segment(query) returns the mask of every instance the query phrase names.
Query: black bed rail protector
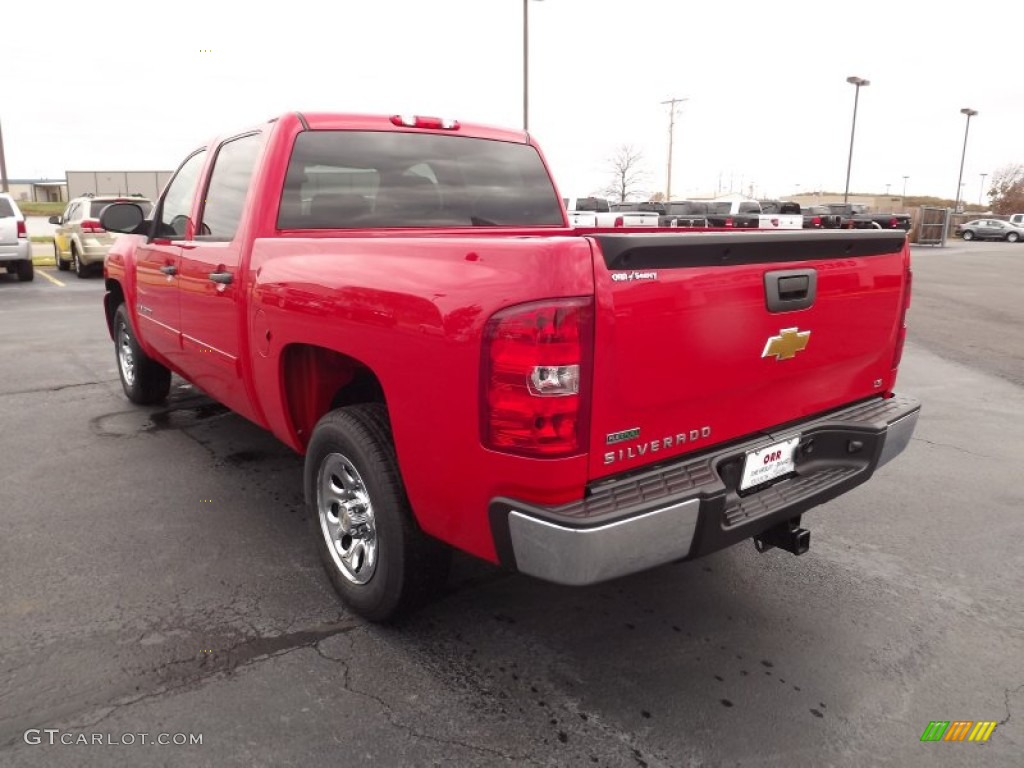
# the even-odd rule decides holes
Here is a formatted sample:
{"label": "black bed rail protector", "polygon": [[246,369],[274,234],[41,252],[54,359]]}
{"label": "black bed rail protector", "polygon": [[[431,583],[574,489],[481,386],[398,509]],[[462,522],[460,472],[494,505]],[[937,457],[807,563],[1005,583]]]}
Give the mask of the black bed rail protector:
{"label": "black bed rail protector", "polygon": [[591,235],[600,247],[608,269],[659,269],[737,265],[878,256],[899,252],[906,244],[905,233],[879,230],[803,231],[758,230],[751,232],[610,233]]}

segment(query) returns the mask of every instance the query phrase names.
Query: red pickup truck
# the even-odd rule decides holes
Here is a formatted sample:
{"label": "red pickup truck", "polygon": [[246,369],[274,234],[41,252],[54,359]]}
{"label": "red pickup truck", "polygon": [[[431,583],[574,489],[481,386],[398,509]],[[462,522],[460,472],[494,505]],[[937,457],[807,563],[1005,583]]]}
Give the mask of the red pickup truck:
{"label": "red pickup truck", "polygon": [[421,117],[288,114],[197,148],[178,168],[148,220],[134,203],[110,205],[100,218],[105,229],[123,233],[105,260],[105,311],[125,393],[133,403],[153,404],[167,397],[172,371],[305,455],[304,489],[314,538],[331,580],[352,611],[383,621],[423,600],[445,577],[452,547],[554,583],[589,584],[710,552],[752,537],[760,550],[776,547],[800,554],[810,543],[800,514],[856,486],[907,446],[916,423],[920,403],[893,393],[910,299],[910,255],[903,232],[681,232],[677,229],[612,232],[571,228],[540,150],[526,133]]}

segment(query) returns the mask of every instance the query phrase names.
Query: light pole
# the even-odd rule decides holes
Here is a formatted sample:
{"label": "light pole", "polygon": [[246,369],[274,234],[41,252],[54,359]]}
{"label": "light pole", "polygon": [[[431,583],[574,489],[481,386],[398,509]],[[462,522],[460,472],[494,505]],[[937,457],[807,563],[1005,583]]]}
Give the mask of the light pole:
{"label": "light pole", "polygon": [[979,193],[979,206],[983,206],[983,202],[985,179],[988,174],[986,173],[981,173],[981,185]]}
{"label": "light pole", "polygon": [[891,183],[886,183],[886,194],[887,198],[890,194],[890,191]]}
{"label": "light pole", "polygon": [[663,105],[670,105],[669,137],[668,152],[667,177],[666,192],[666,202],[671,201],[671,187],[672,175],[673,153],[674,123],[676,112],[676,104],[688,100],[688,97],[680,98],[673,97],[672,99],[662,102]]}
{"label": "light pole", "polygon": [[8,181],[4,151],[2,133],[2,129],[0,129],[0,191],[5,193],[9,192]]}
{"label": "light pole", "polygon": [[907,181],[910,177],[907,175],[903,175],[903,190],[901,198],[901,207],[905,212],[905,202]]}
{"label": "light pole", "polygon": [[528,8],[531,0],[523,0],[523,119],[524,131],[528,130],[529,76],[529,67]]}
{"label": "light pole", "polygon": [[855,130],[856,123],[857,109],[859,98],[859,91],[861,87],[870,85],[870,81],[866,79],[855,76],[851,76],[846,79],[848,83],[855,85],[856,89],[850,140],[848,163],[846,178],[846,183],[844,193],[844,204],[848,201],[849,186]]}
{"label": "light pole", "polygon": [[959,212],[960,197],[961,193],[962,177],[964,165],[969,127],[971,117],[978,115],[978,111],[970,108],[963,108],[959,111],[966,116],[966,122],[964,140],[958,182],[956,201],[954,208],[954,213]]}

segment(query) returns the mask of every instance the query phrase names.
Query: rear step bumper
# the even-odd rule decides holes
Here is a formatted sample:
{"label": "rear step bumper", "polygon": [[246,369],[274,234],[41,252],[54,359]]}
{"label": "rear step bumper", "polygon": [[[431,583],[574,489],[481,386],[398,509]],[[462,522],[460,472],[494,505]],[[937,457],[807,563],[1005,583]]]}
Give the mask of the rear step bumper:
{"label": "rear step bumper", "polygon": [[[916,425],[921,403],[909,397],[897,396],[887,399],[877,398],[784,427],[696,456],[687,456],[655,468],[591,485],[585,500],[551,508],[504,498],[494,499],[490,506],[490,520],[500,561],[510,568],[552,582],[576,586],[596,583],[674,561],[699,557],[759,534],[857,486],[907,447]],[[794,473],[770,485],[741,495],[737,490],[746,453],[800,435]]]}

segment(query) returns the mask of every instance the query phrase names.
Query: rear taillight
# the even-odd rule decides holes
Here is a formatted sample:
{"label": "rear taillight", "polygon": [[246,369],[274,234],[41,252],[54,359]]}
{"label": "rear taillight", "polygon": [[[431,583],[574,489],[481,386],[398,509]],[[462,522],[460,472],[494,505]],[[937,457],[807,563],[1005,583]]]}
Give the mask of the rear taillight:
{"label": "rear taillight", "polygon": [[589,412],[590,376],[593,340],[593,304],[589,297],[546,301],[517,306],[496,313],[487,324],[484,338],[481,397],[481,432],[484,445],[494,450],[539,458],[562,457],[582,452],[586,443]]}
{"label": "rear taillight", "polygon": [[905,282],[899,327],[896,346],[892,366],[893,369],[898,369],[901,360],[907,333],[907,315],[911,304],[912,284],[912,273],[908,255],[907,267],[905,275]]}
{"label": "rear taillight", "polygon": [[822,220],[820,216],[814,216],[811,223],[813,227],[822,227]]}
{"label": "rear taillight", "polygon": [[81,223],[82,232],[87,233],[92,233],[97,234],[104,233],[105,231],[98,220],[83,220]]}
{"label": "rear taillight", "polygon": [[890,228],[899,228],[899,221],[895,218],[891,218],[889,224]]}
{"label": "rear taillight", "polygon": [[618,216],[614,219],[613,226],[616,227],[624,227],[624,217]]}
{"label": "rear taillight", "polygon": [[20,240],[22,238],[27,238],[27,231],[25,221],[19,219],[16,224],[17,236]]}
{"label": "rear taillight", "polygon": [[725,227],[733,227],[734,225],[733,219],[730,217],[725,219]]}

